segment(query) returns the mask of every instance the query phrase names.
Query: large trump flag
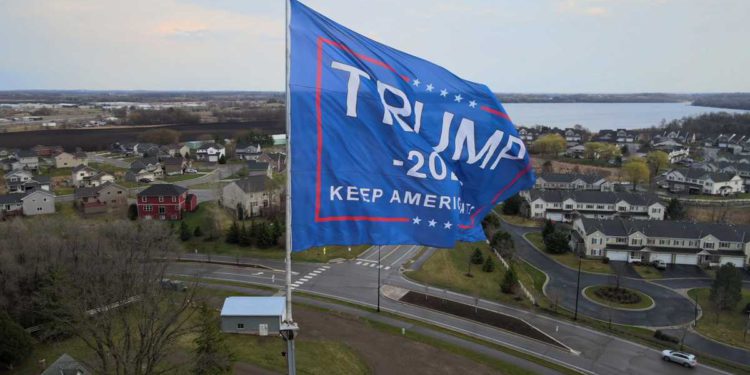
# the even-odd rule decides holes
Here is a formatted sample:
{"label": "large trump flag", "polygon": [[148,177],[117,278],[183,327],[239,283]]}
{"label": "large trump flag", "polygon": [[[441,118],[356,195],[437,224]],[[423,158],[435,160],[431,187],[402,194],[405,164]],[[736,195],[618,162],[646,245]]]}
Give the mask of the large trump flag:
{"label": "large trump flag", "polygon": [[480,222],[499,203],[521,190],[533,186],[534,176],[527,151],[508,115],[491,91],[484,85],[463,80],[440,66],[371,40],[338,24],[295,0],[291,2],[290,44],[290,75],[292,211],[292,251],[301,251],[314,246],[369,244],[418,244],[439,247],[453,247],[456,241],[476,241],[486,239]]}

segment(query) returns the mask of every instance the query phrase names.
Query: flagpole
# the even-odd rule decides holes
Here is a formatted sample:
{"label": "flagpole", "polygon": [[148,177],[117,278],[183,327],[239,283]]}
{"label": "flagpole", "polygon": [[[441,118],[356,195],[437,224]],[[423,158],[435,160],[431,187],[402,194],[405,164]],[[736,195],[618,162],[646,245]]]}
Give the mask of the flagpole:
{"label": "flagpole", "polygon": [[291,142],[291,121],[290,72],[290,0],[285,0],[285,33],[286,37],[285,50],[285,60],[286,64],[285,75],[285,113],[287,143],[286,148],[287,153],[286,158],[286,252],[285,260],[286,278],[286,302],[285,319],[280,330],[282,336],[287,343],[287,350],[286,354],[288,370],[288,374],[292,375],[296,375],[295,352],[294,339],[299,329],[292,316],[292,272],[291,268],[292,234],[292,192],[291,173],[292,165]]}

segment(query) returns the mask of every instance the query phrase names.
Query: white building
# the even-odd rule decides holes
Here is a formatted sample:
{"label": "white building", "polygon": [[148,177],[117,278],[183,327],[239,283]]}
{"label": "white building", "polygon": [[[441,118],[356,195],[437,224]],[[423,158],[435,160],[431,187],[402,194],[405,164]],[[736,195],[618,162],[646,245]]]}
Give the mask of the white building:
{"label": "white building", "polygon": [[550,190],[533,190],[520,193],[526,200],[523,210],[527,216],[537,219],[547,219],[560,222],[570,222],[579,217],[606,219],[617,217],[623,217],[637,219],[663,220],[666,208],[654,194],[619,192],[586,191]]}
{"label": "white building", "polygon": [[209,143],[203,145],[196,150],[196,159],[198,160],[212,162],[218,162],[223,155],[226,159],[226,151],[225,147],[214,143]]}
{"label": "white building", "polygon": [[612,191],[614,187],[613,183],[608,181],[602,176],[594,174],[557,173],[545,173],[537,176],[537,179],[534,188],[548,190],[585,190],[608,191]]}
{"label": "white building", "polygon": [[744,186],[743,179],[738,175],[733,173],[709,172],[702,169],[688,168],[674,169],[664,173],[661,179],[660,186],[674,192],[695,193],[713,195],[729,195],[744,192]]}

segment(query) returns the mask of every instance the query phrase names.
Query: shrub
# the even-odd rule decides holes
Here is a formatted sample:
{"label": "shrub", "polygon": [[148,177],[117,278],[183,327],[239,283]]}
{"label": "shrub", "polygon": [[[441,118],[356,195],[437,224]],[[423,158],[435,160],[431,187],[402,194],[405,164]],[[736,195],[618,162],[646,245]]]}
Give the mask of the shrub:
{"label": "shrub", "polygon": [[660,330],[656,330],[654,333],[654,337],[659,340],[668,342],[673,343],[679,343],[679,339],[676,337],[669,335],[665,333]]}
{"label": "shrub", "polygon": [[225,155],[222,154],[219,159],[218,162],[220,164],[226,164],[227,161]]}
{"label": "shrub", "polygon": [[517,215],[520,211],[521,205],[524,200],[517,194],[507,199],[503,204],[502,209],[503,214],[510,215]]}
{"label": "shrub", "polygon": [[545,222],[542,232],[542,236],[545,237],[550,234],[554,232],[555,230],[554,224],[551,220],[547,219]]}
{"label": "shrub", "polygon": [[510,294],[514,292],[516,287],[518,283],[518,279],[514,269],[512,265],[506,272],[501,284],[501,291],[506,294]]}
{"label": "shrub", "polygon": [[181,221],[180,228],[180,239],[183,241],[188,241],[192,236],[192,234],[190,230],[188,225],[183,221]]}
{"label": "shrub", "polygon": [[600,298],[617,303],[622,304],[635,304],[640,302],[642,298],[638,294],[633,292],[626,289],[614,287],[603,287],[595,290],[594,294]]}
{"label": "shrub", "polygon": [[479,248],[475,248],[475,249],[471,257],[471,263],[476,264],[474,265],[479,265],[484,263],[484,258],[482,253]]}
{"label": "shrub", "polygon": [[607,257],[603,257],[602,259],[602,263],[604,264],[608,264],[609,262],[609,258]]}
{"label": "shrub", "polygon": [[485,272],[489,273],[493,272],[495,267],[494,262],[492,258],[492,256],[488,256],[482,267],[482,271]]}
{"label": "shrub", "polygon": [[570,247],[568,241],[568,235],[563,232],[556,231],[551,233],[544,237],[544,243],[547,251],[554,254],[561,254],[570,251]]}
{"label": "shrub", "polygon": [[138,218],[138,214],[137,205],[135,204],[130,204],[128,208],[128,218],[131,220],[135,220]]}
{"label": "shrub", "polygon": [[200,226],[196,226],[196,227],[193,233],[193,236],[197,237],[201,237],[203,234],[201,229]]}
{"label": "shrub", "polygon": [[3,337],[0,341],[0,364],[10,368],[22,361],[32,352],[33,347],[33,343],[32,339],[27,332],[4,311],[0,310],[0,337]]}

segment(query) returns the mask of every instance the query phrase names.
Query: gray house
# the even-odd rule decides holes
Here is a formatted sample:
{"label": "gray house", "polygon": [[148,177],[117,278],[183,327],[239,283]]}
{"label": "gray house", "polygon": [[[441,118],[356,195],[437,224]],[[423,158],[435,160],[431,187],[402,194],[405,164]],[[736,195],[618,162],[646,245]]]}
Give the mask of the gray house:
{"label": "gray house", "polygon": [[257,334],[262,336],[279,334],[280,327],[285,314],[285,297],[227,297],[221,311],[221,328],[223,332],[232,333]]}
{"label": "gray house", "polygon": [[76,360],[66,353],[63,354],[48,367],[41,375],[88,375],[92,373],[89,370]]}
{"label": "gray house", "polygon": [[245,216],[250,217],[261,215],[266,210],[280,207],[281,203],[281,189],[272,189],[272,180],[265,175],[254,175],[233,182],[225,186],[222,190],[222,205],[230,209],[238,210],[238,206],[241,206]]}
{"label": "gray house", "polygon": [[27,216],[46,214],[51,214],[55,213],[55,195],[47,191],[41,190],[34,190],[21,198],[23,214]]}

